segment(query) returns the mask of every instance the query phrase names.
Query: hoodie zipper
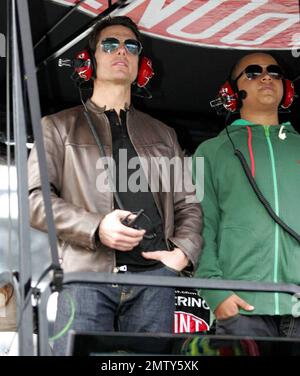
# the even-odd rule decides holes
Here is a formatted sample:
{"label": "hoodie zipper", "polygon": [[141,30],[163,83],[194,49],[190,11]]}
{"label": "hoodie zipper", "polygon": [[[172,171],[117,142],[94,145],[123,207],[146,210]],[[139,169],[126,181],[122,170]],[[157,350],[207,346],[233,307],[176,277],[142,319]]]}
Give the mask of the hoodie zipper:
{"label": "hoodie zipper", "polygon": [[[274,192],[275,206],[274,210],[277,216],[279,216],[279,205],[278,192],[277,177],[275,163],[274,153],[272,143],[270,137],[270,131],[269,126],[264,126],[265,135],[269,150],[270,155],[272,172],[273,184]],[[273,279],[274,283],[278,283],[278,271],[279,249],[279,225],[275,222],[275,227],[274,250],[274,275]],[[279,294],[277,291],[275,294],[275,315],[279,315]]]}

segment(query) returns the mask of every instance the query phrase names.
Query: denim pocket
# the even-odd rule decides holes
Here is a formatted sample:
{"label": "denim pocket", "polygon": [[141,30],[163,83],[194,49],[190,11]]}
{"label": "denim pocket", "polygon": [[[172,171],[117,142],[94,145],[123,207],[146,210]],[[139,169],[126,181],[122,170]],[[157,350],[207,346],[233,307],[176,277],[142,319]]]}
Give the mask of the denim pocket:
{"label": "denim pocket", "polygon": [[164,267],[163,268],[168,271],[177,276],[180,274],[180,271],[179,271],[164,264]]}
{"label": "denim pocket", "polygon": [[230,322],[235,320],[238,318],[239,318],[240,314],[238,313],[225,319],[220,319],[216,321],[223,324],[227,323],[231,323]]}

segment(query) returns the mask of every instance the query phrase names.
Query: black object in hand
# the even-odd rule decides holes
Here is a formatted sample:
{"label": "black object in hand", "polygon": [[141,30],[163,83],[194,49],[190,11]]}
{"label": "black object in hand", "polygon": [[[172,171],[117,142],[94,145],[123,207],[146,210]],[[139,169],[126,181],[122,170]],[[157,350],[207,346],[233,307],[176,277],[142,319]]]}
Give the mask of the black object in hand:
{"label": "black object in hand", "polygon": [[129,218],[130,214],[124,218],[121,222],[123,225],[137,229],[142,229],[135,225],[136,222],[143,213],[145,211],[142,209],[140,209],[136,215],[131,221]]}

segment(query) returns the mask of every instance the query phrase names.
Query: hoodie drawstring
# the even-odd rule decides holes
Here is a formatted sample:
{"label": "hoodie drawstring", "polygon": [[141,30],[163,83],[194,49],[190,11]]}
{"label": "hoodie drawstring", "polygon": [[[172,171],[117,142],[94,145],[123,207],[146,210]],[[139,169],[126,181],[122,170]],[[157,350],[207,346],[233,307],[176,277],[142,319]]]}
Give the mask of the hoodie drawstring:
{"label": "hoodie drawstring", "polygon": [[248,136],[248,147],[249,153],[251,164],[251,172],[253,178],[255,175],[255,164],[253,152],[252,143],[252,132],[251,127],[247,126]]}

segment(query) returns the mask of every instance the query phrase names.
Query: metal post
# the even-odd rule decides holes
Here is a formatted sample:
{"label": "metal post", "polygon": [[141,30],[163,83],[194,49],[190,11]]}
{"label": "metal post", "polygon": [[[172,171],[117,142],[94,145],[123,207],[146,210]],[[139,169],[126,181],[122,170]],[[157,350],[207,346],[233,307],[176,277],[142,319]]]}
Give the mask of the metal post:
{"label": "metal post", "polygon": [[49,343],[49,336],[47,312],[47,306],[49,298],[52,292],[49,284],[40,292],[40,297],[38,303],[38,322],[39,324],[38,329],[39,333],[38,340],[38,355],[43,356],[48,356],[52,355],[51,350]]}
{"label": "metal post", "polygon": [[98,22],[103,18],[107,16],[119,8],[124,7],[128,5],[128,0],[118,0],[104,11],[83,27],[78,31],[69,37],[59,46],[57,47],[56,51],[49,56],[37,65],[37,70],[41,69],[44,66],[48,65],[48,63],[60,56],[66,51],[75,45],[86,37],[92,30],[97,22]]}
{"label": "metal post", "polygon": [[31,293],[31,268],[30,245],[29,234],[30,236],[28,194],[26,160],[27,161],[25,114],[21,75],[20,68],[19,46],[18,39],[18,24],[16,2],[12,0],[12,61],[13,83],[13,117],[16,146],[15,148],[17,172],[19,221],[19,260],[20,282],[20,304],[21,308],[19,330],[19,355],[24,356],[24,355],[33,356],[33,321],[32,308],[31,304],[24,305],[27,295]]}
{"label": "metal post", "polygon": [[12,268],[12,237],[11,235],[13,226],[12,222],[11,213],[11,190],[10,186],[11,178],[10,170],[11,164],[11,127],[10,129],[11,121],[11,51],[10,47],[11,41],[11,14],[12,16],[11,8],[11,4],[10,0],[7,0],[7,19],[6,54],[6,132],[7,148],[6,146],[7,154],[7,171],[8,185],[7,189],[8,197],[8,233],[7,256],[7,264],[10,269]]}
{"label": "metal post", "polygon": [[42,192],[45,205],[46,222],[47,224],[49,241],[51,253],[52,265],[59,270],[60,267],[58,255],[56,234],[52,211],[50,186],[48,176],[44,145],[41,126],[41,113],[39,95],[36,75],[35,70],[35,64],[33,52],[31,30],[30,25],[28,5],[27,0],[15,0],[17,5],[19,21],[21,45],[22,46],[23,54],[24,71],[26,80],[28,96],[29,109],[33,131],[34,133],[39,164],[39,169],[41,180]]}
{"label": "metal post", "polygon": [[34,48],[35,49],[60,25],[70,17],[73,13],[85,0],[80,0],[73,6],[72,6],[70,10],[57,22],[40,38],[38,42],[35,43]]}

